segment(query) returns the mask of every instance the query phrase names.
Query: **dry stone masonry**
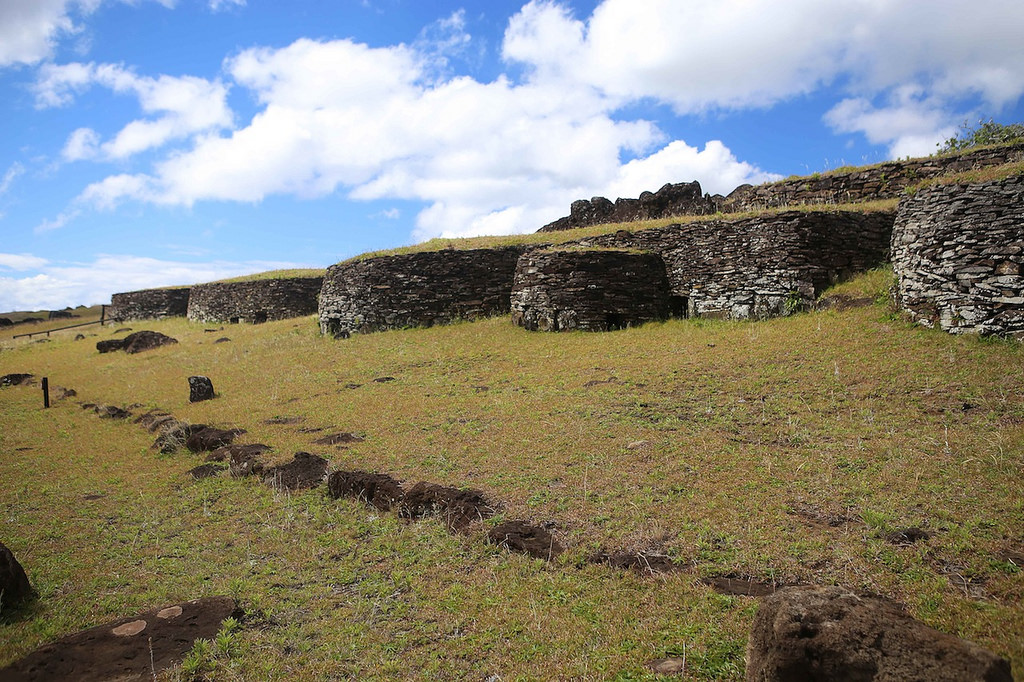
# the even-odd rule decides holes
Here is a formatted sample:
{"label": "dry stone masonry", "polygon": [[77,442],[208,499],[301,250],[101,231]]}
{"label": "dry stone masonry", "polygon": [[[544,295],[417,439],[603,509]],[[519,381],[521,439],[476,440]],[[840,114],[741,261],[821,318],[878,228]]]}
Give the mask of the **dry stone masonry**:
{"label": "dry stone masonry", "polygon": [[634,232],[623,231],[570,242],[579,246],[636,249],[657,253],[664,259],[675,313],[690,316],[738,319],[760,319],[788,314],[807,307],[822,290],[836,281],[879,265],[887,260],[894,213],[821,212],[792,211],[777,214],[730,220],[705,220]]}
{"label": "dry stone masonry", "polygon": [[512,288],[511,305],[513,323],[531,330],[550,331],[609,331],[667,318],[670,310],[670,290],[664,262],[657,254],[619,250],[591,249],[554,249],[529,252],[519,259]]}
{"label": "dry stone masonry", "polygon": [[643,192],[637,200],[620,198],[613,202],[603,197],[595,197],[589,200],[581,199],[572,203],[569,215],[542,227],[539,232],[558,231],[599,224],[637,221],[681,215],[702,215],[716,213],[717,207],[714,199],[702,193],[701,187],[697,180],[689,183],[667,184],[656,192]]}
{"label": "dry stone masonry", "polygon": [[201,322],[259,323],[314,314],[317,310],[318,295],[323,281],[321,277],[300,277],[294,278],[270,279],[194,285],[188,303],[187,316],[189,320]]}
{"label": "dry stone masonry", "polygon": [[496,249],[448,250],[382,257],[334,265],[327,272],[320,298],[319,314],[322,333],[345,338],[354,332],[368,332],[411,327],[427,327],[460,319],[470,319],[509,313],[512,282],[517,260],[523,249],[510,247]]}
{"label": "dry stone masonry", "polygon": [[722,213],[762,210],[768,208],[798,205],[841,204],[900,197],[908,187],[927,179],[1024,160],[1024,143],[972,150],[960,154],[893,161],[844,172],[833,172],[785,180],[758,186],[742,185],[717,204]]}
{"label": "dry stone masonry", "polygon": [[189,300],[190,288],[151,289],[113,294],[108,314],[111,319],[117,321],[156,319],[162,319],[170,317],[182,317],[186,315]]}
{"label": "dry stone masonry", "polygon": [[898,305],[920,323],[954,333],[971,332],[1024,339],[1024,174],[1002,180],[973,184],[938,185],[926,188],[901,203],[892,239],[892,259],[897,281],[895,293]]}
{"label": "dry stone masonry", "polygon": [[565,230],[593,225],[677,216],[756,211],[772,208],[802,205],[833,205],[899,197],[907,187],[926,179],[981,168],[1024,160],[1024,143],[971,150],[959,154],[894,161],[847,171],[837,171],[758,185],[742,185],[731,192],[728,197],[703,195],[697,182],[665,185],[655,193],[645,192],[637,199],[618,199],[614,202],[602,197],[572,202],[569,215],[542,227],[539,232]]}

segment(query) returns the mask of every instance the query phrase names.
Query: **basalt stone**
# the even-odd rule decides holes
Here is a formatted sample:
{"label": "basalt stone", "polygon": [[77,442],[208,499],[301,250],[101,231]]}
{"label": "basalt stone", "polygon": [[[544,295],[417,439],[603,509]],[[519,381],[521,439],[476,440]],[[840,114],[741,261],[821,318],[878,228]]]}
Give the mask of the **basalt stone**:
{"label": "basalt stone", "polygon": [[292,461],[266,470],[264,478],[267,483],[275,487],[290,490],[308,489],[321,484],[327,475],[328,461],[322,457],[311,453],[303,452],[297,452]]}
{"label": "basalt stone", "polygon": [[638,199],[626,199],[620,198],[613,202],[604,197],[595,197],[589,200],[577,200],[571,204],[570,215],[542,227],[538,232],[548,232],[572,229],[600,224],[663,218],[673,216],[710,214],[716,212],[716,206],[709,196],[703,194],[699,183],[695,181],[688,183],[666,184],[656,192],[643,192]]}
{"label": "basalt stone", "polygon": [[157,332],[143,330],[129,335],[123,340],[125,353],[133,354],[149,350],[165,345],[178,344],[177,340],[173,338]]}
{"label": "basalt stone", "polygon": [[108,339],[97,342],[95,346],[100,354],[112,352],[124,350],[124,339]]}
{"label": "basalt stone", "polygon": [[460,531],[465,529],[474,521],[486,519],[493,515],[495,509],[485,498],[482,492],[475,490],[464,490],[421,481],[405,493],[401,506],[401,515],[410,518],[421,518],[427,516],[437,516],[443,519],[451,531]]}
{"label": "basalt stone", "polygon": [[382,511],[388,510],[399,504],[404,494],[399,482],[387,474],[357,471],[335,471],[328,477],[328,494],[334,498],[350,497],[358,499]]}
{"label": "basalt stone", "polygon": [[541,527],[532,525],[524,521],[515,520],[502,523],[491,529],[488,533],[489,541],[515,552],[527,554],[535,558],[551,561],[564,551],[562,547],[547,530]]}
{"label": "basalt stone", "polygon": [[238,478],[262,474],[265,468],[264,464],[260,458],[260,453],[248,449],[244,450],[240,449],[230,451],[229,470],[230,476]]}
{"label": "basalt stone", "polygon": [[158,673],[179,663],[197,639],[213,639],[227,617],[240,618],[242,614],[233,599],[226,597],[209,597],[179,604],[158,608],[74,634],[41,647],[24,658],[0,670],[0,678],[6,682],[47,682],[53,680],[73,680],[77,682],[97,682],[113,680],[153,680]]}
{"label": "basalt stone", "polygon": [[9,608],[13,608],[34,596],[34,592],[24,570],[13,554],[4,544],[0,542],[0,606],[0,610],[5,610]]}
{"label": "basalt stone", "polygon": [[207,426],[190,433],[185,441],[186,447],[193,452],[207,452],[212,451],[232,443],[236,437],[245,433],[245,429],[221,429]]}
{"label": "basalt stone", "polygon": [[25,373],[13,373],[0,376],[0,386],[18,386],[30,384],[34,380],[34,375]]}
{"label": "basalt stone", "polygon": [[750,682],[862,682],[868,680],[903,680],[1012,682],[1010,663],[975,644],[931,628],[910,617],[896,604],[880,597],[856,593],[840,587],[815,587],[787,588],[763,599],[753,623],[748,645],[746,679]]}
{"label": "basalt stone", "polygon": [[190,402],[194,403],[215,398],[215,394],[212,382],[207,376],[190,376],[188,379],[190,390]]}

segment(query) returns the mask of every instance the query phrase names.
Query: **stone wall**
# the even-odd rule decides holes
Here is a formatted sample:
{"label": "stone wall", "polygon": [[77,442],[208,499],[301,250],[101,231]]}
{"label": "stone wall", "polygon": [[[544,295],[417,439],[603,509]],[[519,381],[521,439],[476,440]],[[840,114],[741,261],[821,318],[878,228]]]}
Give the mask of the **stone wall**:
{"label": "stone wall", "polygon": [[427,327],[460,319],[471,319],[509,312],[511,288],[517,259],[524,252],[524,248],[509,247],[496,249],[448,250],[382,257],[335,265],[328,269],[320,299],[320,325],[323,333],[343,337],[355,332],[367,332],[410,327]]}
{"label": "stone wall", "polygon": [[111,304],[107,311],[107,315],[110,319],[120,321],[150,319],[163,319],[169,317],[182,317],[186,315],[189,301],[190,288],[152,289],[112,294]]}
{"label": "stone wall", "polygon": [[897,278],[896,303],[921,324],[955,333],[975,332],[980,334],[1008,336],[1024,340],[1024,174],[1004,180],[964,185],[938,185],[924,189],[901,202],[892,239],[892,261]]}
{"label": "stone wall", "polygon": [[216,283],[196,285],[192,287],[188,303],[187,315],[190,320],[202,322],[241,322],[258,323],[313,314],[317,312],[318,295],[323,281],[321,277],[301,277],[296,278],[253,280],[242,282]]}
{"label": "stone wall", "polygon": [[618,198],[614,203],[603,197],[595,197],[589,200],[582,199],[572,202],[569,215],[542,227],[538,232],[558,231],[593,225],[662,218],[680,215],[702,215],[716,213],[716,205],[712,198],[703,194],[699,183],[695,181],[689,183],[667,184],[656,192],[643,192],[638,199]]}
{"label": "stone wall", "polygon": [[894,212],[826,212],[792,211],[743,219],[698,221],[636,232],[623,231],[569,242],[582,246],[641,249],[660,254],[664,260],[675,306],[685,305],[687,315],[736,319],[765,318],[788,314],[807,307],[824,288],[855,273],[877,266],[887,261]]}
{"label": "stone wall", "polygon": [[853,203],[902,196],[906,188],[927,179],[975,169],[1024,160],[1024,143],[991,148],[971,150],[960,154],[888,162],[845,172],[833,172],[786,180],[757,186],[743,185],[737,188],[726,198],[717,200],[717,208],[724,213],[761,210],[780,206]]}
{"label": "stone wall", "polygon": [[542,227],[539,232],[563,230],[593,225],[677,216],[743,212],[798,205],[833,205],[899,197],[907,187],[929,178],[985,167],[1024,160],[1024,143],[990,148],[970,150],[959,154],[894,161],[843,172],[831,172],[758,185],[740,185],[728,197],[703,195],[697,182],[664,185],[657,193],[645,192],[637,199],[617,199],[614,203],[603,197],[573,202],[569,215]]}
{"label": "stone wall", "polygon": [[667,319],[670,308],[670,293],[664,262],[660,256],[650,253],[617,250],[546,249],[529,252],[519,258],[511,293],[512,322],[531,330],[550,331],[604,331],[634,326],[650,321]]}

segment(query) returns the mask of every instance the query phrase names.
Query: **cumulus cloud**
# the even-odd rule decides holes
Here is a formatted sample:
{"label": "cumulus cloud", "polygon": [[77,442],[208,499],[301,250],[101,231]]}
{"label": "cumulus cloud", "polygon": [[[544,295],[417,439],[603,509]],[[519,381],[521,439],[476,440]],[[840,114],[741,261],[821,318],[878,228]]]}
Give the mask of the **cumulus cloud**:
{"label": "cumulus cloud", "polygon": [[946,96],[977,92],[995,107],[1016,100],[1024,90],[1024,43],[1018,38],[1024,31],[1024,10],[1016,0],[989,0],[981,8],[966,0],[935,0],[925,8],[909,3],[890,3],[865,0],[790,0],[783,5],[769,0],[726,1],[718,0],[603,0],[586,22],[574,18],[564,5],[546,0],[532,0],[510,21],[503,48],[505,58],[532,67],[535,79],[587,84],[611,96],[626,100],[651,97],[672,105],[680,114],[713,109],[759,107],[814,90],[822,85],[842,81],[854,93],[877,93],[912,82]]}
{"label": "cumulus cloud", "polygon": [[62,34],[69,34],[75,31],[74,24],[68,14],[69,0],[33,0],[29,2],[20,2],[16,0],[8,0],[0,3],[0,67],[16,64],[34,64],[50,56],[57,38]]}
{"label": "cumulus cloud", "polygon": [[[716,188],[732,182],[751,182],[766,176],[759,169],[740,163],[718,142],[701,152],[677,143],[643,167],[635,164],[623,175],[622,157],[650,155],[666,142],[664,132],[647,120],[617,120],[611,113],[609,100],[587,87],[569,88],[560,83],[515,83],[504,76],[486,84],[464,76],[436,80],[433,75],[434,58],[408,46],[374,48],[348,40],[316,41],[302,38],[284,49],[249,48],[226,62],[225,67],[235,83],[252,91],[263,108],[243,127],[226,135],[211,133],[196,137],[192,148],[156,163],[151,173],[119,174],[88,186],[78,201],[100,208],[111,208],[126,200],[189,206],[201,200],[259,201],[274,193],[313,198],[344,191],[352,199],[413,199],[429,204],[416,218],[415,238],[530,231],[564,213],[572,199],[617,187],[641,176],[641,170],[688,173],[702,171],[714,177],[697,178]],[[651,184],[657,187],[667,181],[693,180],[693,176],[663,175]],[[457,29],[461,17],[457,14],[448,21]]]}
{"label": "cumulus cloud", "polygon": [[37,269],[45,265],[48,261],[45,259],[28,254],[16,254],[0,253],[0,268],[4,268],[12,270],[28,270]]}
{"label": "cumulus cloud", "polygon": [[20,277],[0,275],[0,311],[31,310],[64,308],[69,305],[88,305],[108,303],[113,293],[165,286],[191,284],[211,281],[268,270],[301,267],[297,264],[271,261],[252,261],[242,262],[212,261],[191,263],[125,255],[100,255],[90,262],[74,263],[54,263],[26,254],[0,254],[0,267],[37,272]]}
{"label": "cumulus cloud", "polygon": [[[1,0],[0,5],[0,68],[20,64],[35,64],[51,57],[61,38],[77,34],[82,30],[75,22],[73,16],[84,17],[94,12],[104,0]],[[211,6],[231,3],[244,5],[244,0],[211,0]],[[176,0],[155,0],[160,4],[170,8],[174,6]],[[137,4],[137,0],[119,0],[127,4]]]}
{"label": "cumulus cloud", "polygon": [[949,123],[950,113],[932,98],[923,98],[920,89],[911,85],[896,90],[884,106],[877,107],[867,98],[851,98],[842,100],[825,114],[825,120],[835,131],[843,133],[863,133],[872,144],[888,144],[890,158],[927,155],[936,151],[936,145],[954,135],[957,129]]}
{"label": "cumulus cloud", "polygon": [[230,127],[234,117],[227,104],[228,89],[223,83],[190,76],[175,77],[164,75],[155,78],[140,76],[120,65],[71,63],[63,65],[44,65],[34,86],[37,107],[44,108],[69,105],[76,95],[97,84],[116,93],[135,95],[143,112],[157,117],[132,121],[122,128],[112,139],[101,143],[98,133],[85,127],[75,130],[67,140],[62,156],[69,161],[93,158],[123,159],[150,149],[160,147],[173,140],[185,139],[200,132]]}

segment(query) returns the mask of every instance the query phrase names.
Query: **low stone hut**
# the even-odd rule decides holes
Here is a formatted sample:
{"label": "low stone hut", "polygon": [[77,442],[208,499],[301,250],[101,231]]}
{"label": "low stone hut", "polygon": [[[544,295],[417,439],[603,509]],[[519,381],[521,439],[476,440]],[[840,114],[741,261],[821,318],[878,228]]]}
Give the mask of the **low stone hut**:
{"label": "low stone hut", "polygon": [[190,320],[200,322],[257,323],[310,315],[317,312],[318,296],[323,281],[323,277],[294,277],[295,278],[259,279],[246,281],[203,284],[194,286],[189,297],[187,315]]}
{"label": "low stone hut", "polygon": [[[664,262],[660,256],[647,252],[607,249],[546,249],[529,252],[519,258],[511,295],[512,320],[516,324],[530,330],[549,331],[606,331],[635,326],[646,322],[667,319],[671,310],[670,290]],[[682,315],[683,307],[680,303],[676,312]]]}
{"label": "low stone hut", "polygon": [[107,311],[107,315],[110,319],[118,321],[153,319],[162,319],[170,317],[184,317],[187,312],[191,288],[187,287],[152,289],[112,294],[111,304]]}
{"label": "low stone hut", "polygon": [[1004,179],[974,184],[948,184],[928,187],[901,202],[892,237],[892,261],[897,280],[895,295],[899,307],[921,324],[954,333],[976,333],[1024,339],[1024,174]]}
{"label": "low stone hut", "polygon": [[494,249],[446,250],[380,257],[338,264],[328,269],[320,296],[319,313],[322,333],[345,338],[352,333],[412,327],[426,327],[462,319],[471,319],[508,313],[513,276],[517,261],[524,249],[518,246]]}

